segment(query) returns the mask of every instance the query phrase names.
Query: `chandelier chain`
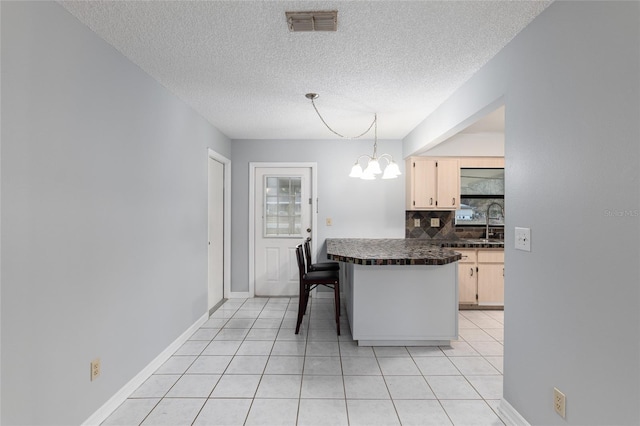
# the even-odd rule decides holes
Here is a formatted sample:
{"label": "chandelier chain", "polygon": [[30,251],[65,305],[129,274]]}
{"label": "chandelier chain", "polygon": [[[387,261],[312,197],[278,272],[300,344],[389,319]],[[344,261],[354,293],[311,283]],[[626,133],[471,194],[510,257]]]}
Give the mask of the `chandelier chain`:
{"label": "chandelier chain", "polygon": [[311,99],[312,104],[317,114],[324,125],[333,133],[338,136],[342,138],[349,139],[357,139],[363,136],[368,133],[375,124],[377,129],[377,114],[374,114],[374,118],[372,122],[368,128],[364,132],[359,135],[355,136],[346,136],[339,133],[330,127],[324,119],[317,108],[313,99]]}

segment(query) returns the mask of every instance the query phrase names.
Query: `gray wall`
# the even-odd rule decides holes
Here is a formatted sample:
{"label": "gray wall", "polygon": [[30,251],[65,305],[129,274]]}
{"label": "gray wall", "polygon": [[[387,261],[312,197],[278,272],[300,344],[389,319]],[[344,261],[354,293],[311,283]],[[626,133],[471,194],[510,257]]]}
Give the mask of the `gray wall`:
{"label": "gray wall", "polygon": [[[324,140],[320,141],[274,140],[234,140],[232,144],[232,176],[233,188],[232,211],[232,291],[248,291],[249,275],[248,267],[249,243],[249,162],[316,162],[318,186],[318,218],[317,233],[319,260],[327,259],[323,240],[333,237],[349,237],[370,238],[383,237],[404,238],[404,175],[397,179],[368,181],[347,177],[357,157],[364,154],[372,155],[373,141],[361,140]],[[392,155],[404,174],[404,165],[402,161],[401,142],[397,141],[378,141],[378,154],[387,153]],[[327,217],[332,217],[333,225],[329,227],[324,224]],[[318,127],[323,124],[318,119]]]}
{"label": "gray wall", "polygon": [[[219,132],[54,2],[1,2],[2,77],[1,250],[2,424],[80,424],[207,311],[207,146],[229,157],[231,143]],[[95,383],[89,380],[89,362],[98,356],[102,361],[102,375]]]}
{"label": "gray wall", "polygon": [[[446,132],[489,104],[504,101],[506,108],[505,142],[507,223],[506,238],[504,398],[531,424],[615,425],[640,425],[640,292],[639,244],[640,84],[640,2],[557,2],[551,5],[504,49],[404,140],[405,154]],[[513,234],[515,226],[531,227],[531,252],[515,251]],[[554,385],[567,396],[567,421],[554,414],[552,402]]]}

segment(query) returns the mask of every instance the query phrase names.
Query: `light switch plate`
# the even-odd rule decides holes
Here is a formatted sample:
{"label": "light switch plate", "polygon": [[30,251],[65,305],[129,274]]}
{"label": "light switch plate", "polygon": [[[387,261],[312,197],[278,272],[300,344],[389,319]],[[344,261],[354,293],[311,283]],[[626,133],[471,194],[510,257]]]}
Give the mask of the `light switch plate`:
{"label": "light switch plate", "polygon": [[328,217],[326,219],[326,226],[332,226],[333,222],[332,224],[332,218]]}
{"label": "light switch plate", "polygon": [[430,226],[433,227],[440,227],[440,219],[438,218],[431,218],[430,221]]}
{"label": "light switch plate", "polygon": [[531,237],[531,233],[530,228],[515,227],[515,249],[526,251],[531,251],[530,241]]}
{"label": "light switch plate", "polygon": [[414,218],[414,227],[420,227],[421,225],[421,220],[418,218]]}

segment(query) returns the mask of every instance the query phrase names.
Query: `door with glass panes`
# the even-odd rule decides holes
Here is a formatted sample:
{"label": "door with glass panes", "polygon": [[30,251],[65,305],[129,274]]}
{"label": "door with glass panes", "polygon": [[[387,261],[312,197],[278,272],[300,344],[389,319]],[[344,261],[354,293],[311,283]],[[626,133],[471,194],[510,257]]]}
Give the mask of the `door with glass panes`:
{"label": "door with glass panes", "polygon": [[290,167],[274,168],[255,168],[255,234],[254,263],[256,296],[298,296],[299,281],[295,247],[310,235],[311,229],[311,168],[301,167]]}

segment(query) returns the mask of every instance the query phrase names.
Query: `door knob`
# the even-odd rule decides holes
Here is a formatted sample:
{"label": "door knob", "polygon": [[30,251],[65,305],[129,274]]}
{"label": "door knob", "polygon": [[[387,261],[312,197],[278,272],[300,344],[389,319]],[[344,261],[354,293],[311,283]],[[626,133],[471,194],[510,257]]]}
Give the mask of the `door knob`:
{"label": "door knob", "polygon": [[306,230],[309,234],[311,232],[311,228],[307,228]]}

